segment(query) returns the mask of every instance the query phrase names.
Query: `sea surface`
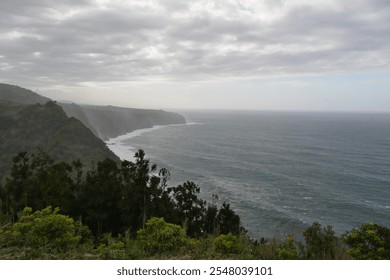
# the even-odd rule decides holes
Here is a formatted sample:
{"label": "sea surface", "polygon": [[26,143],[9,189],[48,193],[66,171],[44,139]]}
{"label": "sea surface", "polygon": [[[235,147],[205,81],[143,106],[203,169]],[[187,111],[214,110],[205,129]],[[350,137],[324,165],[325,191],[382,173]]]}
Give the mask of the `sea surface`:
{"label": "sea surface", "polygon": [[122,158],[131,159],[137,149],[143,148],[151,162],[168,169],[171,174],[170,185],[180,184],[188,180],[193,181],[201,187],[201,198],[211,202],[213,193],[218,195],[218,203],[228,202],[241,218],[243,226],[247,228],[252,238],[282,236],[291,232],[299,233],[302,229],[317,221],[324,225],[332,225],[336,233],[340,234],[364,223],[375,222],[390,227],[390,114],[348,113],[326,113],[211,111],[178,111],[187,118],[187,125],[162,126],[136,131],[108,141],[109,147]]}

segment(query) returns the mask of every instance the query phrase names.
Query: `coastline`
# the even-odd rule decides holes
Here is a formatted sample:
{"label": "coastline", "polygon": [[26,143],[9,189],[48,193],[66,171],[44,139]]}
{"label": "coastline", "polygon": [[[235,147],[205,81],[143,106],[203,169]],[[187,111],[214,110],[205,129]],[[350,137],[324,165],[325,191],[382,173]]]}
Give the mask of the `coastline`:
{"label": "coastline", "polygon": [[136,148],[124,143],[125,141],[130,139],[141,135],[147,133],[164,128],[171,127],[180,126],[193,125],[199,123],[187,123],[183,124],[179,124],[159,125],[155,125],[149,128],[138,129],[119,136],[113,138],[109,138],[105,143],[110,150],[122,160],[126,160],[131,162],[133,161],[134,153],[136,152]]}

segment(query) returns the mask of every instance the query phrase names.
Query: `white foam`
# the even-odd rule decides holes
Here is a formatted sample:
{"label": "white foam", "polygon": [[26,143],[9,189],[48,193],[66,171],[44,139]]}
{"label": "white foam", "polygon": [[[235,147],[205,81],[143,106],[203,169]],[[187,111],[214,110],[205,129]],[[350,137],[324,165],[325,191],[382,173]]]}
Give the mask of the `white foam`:
{"label": "white foam", "polygon": [[169,127],[183,126],[192,125],[200,125],[203,123],[185,123],[187,124],[182,124],[160,125],[156,125],[150,128],[139,129],[113,138],[109,138],[109,140],[105,141],[108,148],[122,160],[127,160],[132,162],[134,157],[134,153],[136,152],[136,148],[129,145],[125,142],[130,139],[141,135],[147,133],[164,128]]}

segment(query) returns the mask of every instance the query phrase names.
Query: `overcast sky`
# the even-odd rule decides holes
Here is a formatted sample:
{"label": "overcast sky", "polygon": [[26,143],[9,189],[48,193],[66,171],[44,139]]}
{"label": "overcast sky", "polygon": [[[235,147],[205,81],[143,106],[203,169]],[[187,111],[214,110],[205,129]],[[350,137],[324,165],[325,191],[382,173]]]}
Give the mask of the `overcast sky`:
{"label": "overcast sky", "polygon": [[222,0],[218,1],[206,0],[136,0],[132,1],[98,0],[0,0],[0,81],[29,88],[53,99],[95,104],[107,104],[131,107],[156,108],[250,109],[273,110],[390,111],[390,0]]}

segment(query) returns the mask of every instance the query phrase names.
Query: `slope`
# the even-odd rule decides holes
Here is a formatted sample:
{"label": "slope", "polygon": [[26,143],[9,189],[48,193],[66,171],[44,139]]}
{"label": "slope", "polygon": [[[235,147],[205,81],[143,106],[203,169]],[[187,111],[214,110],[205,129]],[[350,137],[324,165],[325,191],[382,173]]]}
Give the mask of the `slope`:
{"label": "slope", "polygon": [[[68,118],[60,106],[51,100],[45,104],[22,104],[4,100],[6,96],[12,96],[12,92],[6,91],[7,95],[1,94],[0,103],[0,183],[4,178],[7,173],[8,173],[12,163],[12,158],[22,151],[34,152],[39,149],[50,154],[55,159],[70,162],[74,160],[79,159],[88,164],[92,165],[98,161],[108,158],[119,160],[107,147],[104,142],[99,139],[86,127],[78,120],[74,118]],[[40,97],[32,95],[28,100],[32,102],[40,99]],[[13,100],[17,100],[26,93],[22,88],[18,97]]]}
{"label": "slope", "polygon": [[33,104],[38,103],[43,104],[49,101],[51,101],[51,99],[42,96],[30,90],[26,89],[13,85],[6,84],[0,83],[0,100],[9,101],[16,103],[27,104]]}

